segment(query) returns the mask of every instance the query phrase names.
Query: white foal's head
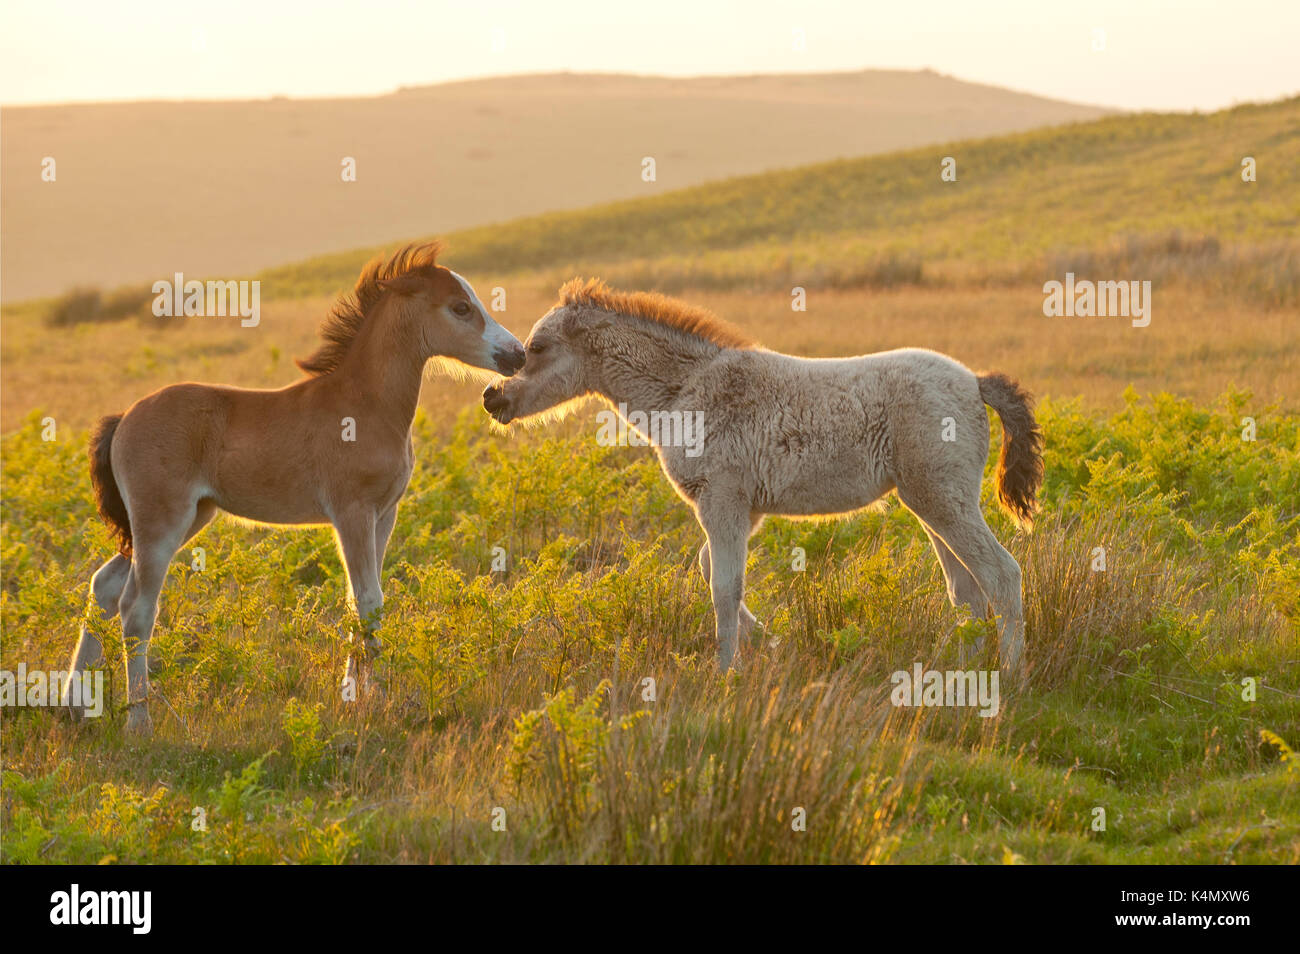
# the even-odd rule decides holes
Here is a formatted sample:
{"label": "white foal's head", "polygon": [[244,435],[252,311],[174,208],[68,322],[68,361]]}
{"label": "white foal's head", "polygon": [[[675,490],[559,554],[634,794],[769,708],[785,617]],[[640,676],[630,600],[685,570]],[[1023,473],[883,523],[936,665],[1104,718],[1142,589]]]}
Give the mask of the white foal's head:
{"label": "white foal's head", "polygon": [[534,325],[525,345],[525,360],[522,370],[509,379],[496,382],[485,390],[483,396],[484,409],[499,423],[505,425],[515,420],[531,417],[557,408],[590,392],[586,374],[588,352],[585,333],[601,320],[590,314],[576,314],[571,305],[557,305]]}

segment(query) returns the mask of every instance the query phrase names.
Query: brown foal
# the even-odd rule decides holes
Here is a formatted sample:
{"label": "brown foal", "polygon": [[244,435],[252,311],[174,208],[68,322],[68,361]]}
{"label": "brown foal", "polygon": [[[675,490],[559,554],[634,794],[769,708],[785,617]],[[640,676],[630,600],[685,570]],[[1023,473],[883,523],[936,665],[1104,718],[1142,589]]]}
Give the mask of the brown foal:
{"label": "brown foal", "polygon": [[[435,243],[405,248],[387,261],[374,261],[365,268],[352,295],[341,300],[322,326],[323,345],[311,357],[297,362],[307,377],[276,391],[187,383],[165,387],[140,400],[124,413],[101,419],[91,438],[91,474],[100,513],[117,538],[119,551],[94,574],[89,612],[108,620],[121,613],[128,689],[128,730],[151,733],[147,651],[168,566],[175,553],[221,510],[263,524],[332,525],[347,573],[350,599],[361,623],[361,640],[353,642],[343,685],[355,687],[367,676],[382,604],[380,570],[398,506],[413,469],[411,429],[426,363],[435,356],[508,375],[521,368],[525,356],[519,341],[489,315],[467,281],[435,261],[440,247]],[[89,625],[83,623],[67,685],[88,667],[102,663],[102,644]]]}

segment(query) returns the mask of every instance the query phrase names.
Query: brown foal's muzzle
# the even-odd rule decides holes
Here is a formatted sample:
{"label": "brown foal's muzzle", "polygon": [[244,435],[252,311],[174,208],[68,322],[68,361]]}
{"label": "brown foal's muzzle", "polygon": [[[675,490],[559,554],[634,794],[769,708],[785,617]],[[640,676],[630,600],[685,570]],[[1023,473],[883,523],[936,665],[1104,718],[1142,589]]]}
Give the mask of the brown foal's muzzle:
{"label": "brown foal's muzzle", "polygon": [[498,349],[493,352],[493,358],[498,372],[505,376],[510,376],[522,368],[526,359],[526,354],[522,346],[516,343],[508,349]]}

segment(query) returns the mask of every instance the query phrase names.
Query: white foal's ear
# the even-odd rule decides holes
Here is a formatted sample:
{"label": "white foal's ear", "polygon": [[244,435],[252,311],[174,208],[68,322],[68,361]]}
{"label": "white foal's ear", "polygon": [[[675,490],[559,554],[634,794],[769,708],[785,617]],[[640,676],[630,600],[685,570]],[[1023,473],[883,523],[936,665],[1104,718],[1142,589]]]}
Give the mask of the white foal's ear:
{"label": "white foal's ear", "polygon": [[579,332],[571,337],[576,338],[583,345],[589,348],[594,346],[595,339],[599,332],[613,326],[612,320],[608,318],[602,318],[596,320],[589,324],[583,326]]}

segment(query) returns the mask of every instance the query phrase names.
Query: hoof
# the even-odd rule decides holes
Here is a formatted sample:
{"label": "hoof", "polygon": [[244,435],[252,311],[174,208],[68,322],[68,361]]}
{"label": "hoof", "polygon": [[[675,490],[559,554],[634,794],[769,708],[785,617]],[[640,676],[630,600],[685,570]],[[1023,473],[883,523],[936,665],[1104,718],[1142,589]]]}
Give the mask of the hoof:
{"label": "hoof", "polygon": [[153,733],[153,723],[148,708],[147,702],[133,703],[128,708],[125,728],[127,733],[143,738],[151,737]]}
{"label": "hoof", "polygon": [[102,684],[102,673],[92,673],[88,671],[72,671],[66,676],[59,694],[57,705],[72,723],[78,724],[101,715],[104,709],[104,700]]}
{"label": "hoof", "polygon": [[977,662],[985,657],[986,641],[983,637],[972,643],[960,643],[958,652],[960,665],[964,668],[969,666],[972,662]]}
{"label": "hoof", "polygon": [[999,670],[1008,684],[1013,685],[1021,681],[1026,673],[1022,658],[1018,655],[1008,660],[1003,657],[999,659]]}
{"label": "hoof", "polygon": [[349,656],[346,662],[345,668],[340,687],[342,698],[345,703],[353,702],[358,699],[361,693],[360,685],[361,681],[360,669],[354,656]]}
{"label": "hoof", "polygon": [[87,707],[81,704],[73,704],[73,692],[71,686],[73,680],[79,678],[80,673],[72,672],[67,677],[60,695],[59,705],[71,722],[75,724],[81,723],[85,720]]}
{"label": "hoof", "polygon": [[384,688],[375,675],[373,665],[369,662],[359,662],[356,655],[348,656],[341,685],[342,698],[345,703],[362,700],[371,701],[381,701],[387,697]]}

